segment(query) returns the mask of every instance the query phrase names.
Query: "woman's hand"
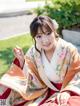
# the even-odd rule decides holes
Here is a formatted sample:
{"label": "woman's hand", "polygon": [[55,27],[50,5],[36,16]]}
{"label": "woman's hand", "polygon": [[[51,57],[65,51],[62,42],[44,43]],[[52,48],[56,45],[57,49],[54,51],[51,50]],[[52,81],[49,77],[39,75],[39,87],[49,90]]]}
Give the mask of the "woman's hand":
{"label": "woman's hand", "polygon": [[14,56],[19,60],[21,68],[23,68],[24,62],[24,55],[23,50],[19,47],[17,45],[15,49],[14,47],[13,53],[14,51]]}
{"label": "woman's hand", "polygon": [[67,92],[61,92],[63,93],[59,93],[57,96],[58,105],[61,106],[68,106],[67,103],[70,97],[70,94]]}

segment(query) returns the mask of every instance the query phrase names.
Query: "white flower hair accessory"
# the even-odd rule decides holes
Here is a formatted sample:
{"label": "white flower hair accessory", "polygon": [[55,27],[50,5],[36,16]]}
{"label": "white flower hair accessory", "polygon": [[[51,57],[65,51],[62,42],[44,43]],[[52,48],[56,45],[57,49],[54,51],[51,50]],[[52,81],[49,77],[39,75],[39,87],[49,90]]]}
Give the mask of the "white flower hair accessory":
{"label": "white flower hair accessory", "polygon": [[56,29],[57,30],[59,26],[59,25],[55,19],[52,19],[53,25],[55,30]]}

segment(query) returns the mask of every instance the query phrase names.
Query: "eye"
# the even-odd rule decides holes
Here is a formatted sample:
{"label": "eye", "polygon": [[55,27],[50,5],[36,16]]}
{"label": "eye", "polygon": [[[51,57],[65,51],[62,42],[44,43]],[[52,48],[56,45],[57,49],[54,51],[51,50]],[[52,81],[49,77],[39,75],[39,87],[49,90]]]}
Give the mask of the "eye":
{"label": "eye", "polygon": [[37,35],[36,38],[40,39],[41,37],[41,35]]}
{"label": "eye", "polygon": [[51,33],[52,32],[47,32],[46,34],[48,37]]}

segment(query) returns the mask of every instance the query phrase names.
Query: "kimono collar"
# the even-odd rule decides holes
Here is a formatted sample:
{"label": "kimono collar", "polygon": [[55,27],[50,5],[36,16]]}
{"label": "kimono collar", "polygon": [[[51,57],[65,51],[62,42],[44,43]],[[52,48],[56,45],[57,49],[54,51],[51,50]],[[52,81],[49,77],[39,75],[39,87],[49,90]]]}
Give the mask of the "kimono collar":
{"label": "kimono collar", "polygon": [[[40,53],[36,50],[35,51],[35,55],[34,55],[37,66],[38,70],[38,72],[43,82],[50,88],[56,91],[59,91],[50,81],[46,75],[44,69],[42,62],[41,56],[42,57]],[[42,52],[41,47],[40,50],[39,48],[40,52]],[[38,45],[37,46],[38,48]]]}

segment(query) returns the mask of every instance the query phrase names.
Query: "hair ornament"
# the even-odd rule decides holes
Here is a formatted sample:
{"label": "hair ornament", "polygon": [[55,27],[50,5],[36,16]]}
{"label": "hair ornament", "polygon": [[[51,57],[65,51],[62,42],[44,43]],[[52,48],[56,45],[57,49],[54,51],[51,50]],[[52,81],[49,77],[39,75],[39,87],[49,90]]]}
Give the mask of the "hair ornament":
{"label": "hair ornament", "polygon": [[53,25],[55,30],[56,29],[57,30],[59,26],[59,25],[55,19],[52,19]]}

